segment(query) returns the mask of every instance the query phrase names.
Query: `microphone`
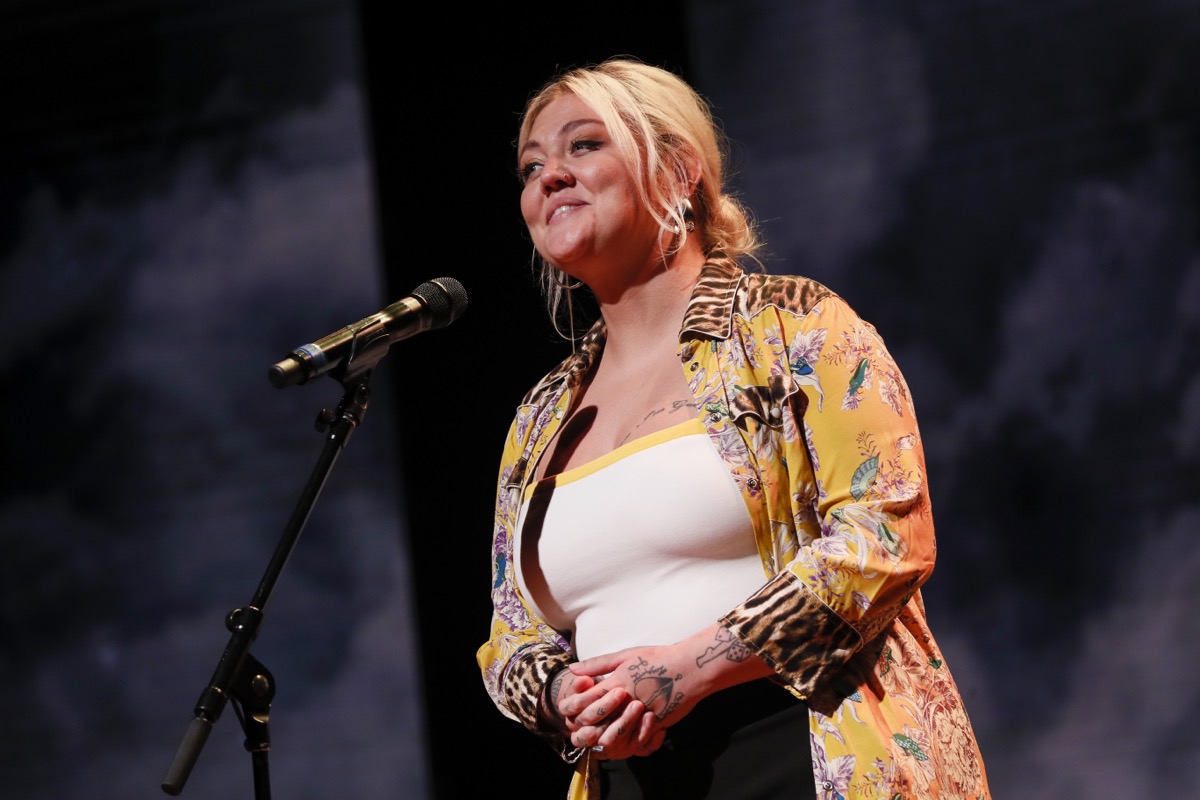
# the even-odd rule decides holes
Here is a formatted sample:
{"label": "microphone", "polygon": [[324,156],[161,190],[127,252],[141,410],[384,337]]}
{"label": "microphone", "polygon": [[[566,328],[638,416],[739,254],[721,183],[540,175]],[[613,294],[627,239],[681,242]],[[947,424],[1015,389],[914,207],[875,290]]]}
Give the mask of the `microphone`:
{"label": "microphone", "polygon": [[272,385],[278,388],[304,384],[322,375],[340,369],[344,372],[353,367],[360,371],[373,367],[393,343],[425,331],[445,327],[457,319],[467,307],[467,294],[461,283],[453,278],[444,277],[422,283],[411,294],[375,314],[326,336],[316,342],[302,345],[269,369],[268,377]]}

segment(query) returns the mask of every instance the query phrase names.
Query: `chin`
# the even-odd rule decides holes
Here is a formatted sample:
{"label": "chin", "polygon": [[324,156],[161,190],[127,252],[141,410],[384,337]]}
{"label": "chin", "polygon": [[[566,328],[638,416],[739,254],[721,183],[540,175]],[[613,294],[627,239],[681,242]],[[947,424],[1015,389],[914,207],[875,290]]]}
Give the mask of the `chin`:
{"label": "chin", "polygon": [[567,250],[562,248],[541,250],[539,247],[539,252],[543,253],[543,257],[552,265],[563,271],[570,272],[572,265],[578,263],[581,258],[584,254],[577,249],[573,249]]}

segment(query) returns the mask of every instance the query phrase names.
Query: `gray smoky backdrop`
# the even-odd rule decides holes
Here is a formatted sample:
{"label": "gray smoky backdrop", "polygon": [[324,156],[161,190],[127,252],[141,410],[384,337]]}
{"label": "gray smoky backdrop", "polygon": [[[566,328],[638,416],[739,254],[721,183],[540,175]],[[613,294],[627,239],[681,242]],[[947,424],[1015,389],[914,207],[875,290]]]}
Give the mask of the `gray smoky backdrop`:
{"label": "gray smoky backdrop", "polygon": [[[924,593],[931,624],[963,692],[998,798],[1193,798],[1200,739],[1191,723],[1200,699],[1200,253],[1200,1],[755,0],[609,4],[577,10],[537,6],[404,8],[374,0],[9,0],[0,11],[0,395],[3,408],[0,497],[0,794],[5,800],[154,798],[229,638],[223,618],[252,598],[325,443],[312,423],[344,390],[330,378],[278,391],[266,370],[293,348],[371,314],[435,276],[458,277],[471,299],[461,320],[395,345],[373,375],[370,408],[333,468],[268,604],[252,654],[275,674],[269,773],[277,798],[563,798],[569,774],[544,745],[490,706],[473,659],[488,630],[491,511],[499,450],[511,414],[526,388],[568,352],[541,311],[517,204],[513,142],[524,98],[560,68],[627,53],[680,72],[711,100],[734,145],[732,184],[762,222],[771,272],[804,274],[830,285],[880,330],[909,381],[921,422],[939,537],[938,566]],[[219,799],[256,796],[238,718],[226,707],[203,748],[182,796]]]}
{"label": "gray smoky backdrop", "polygon": [[[0,794],[6,798],[128,798],[166,796],[159,787],[230,637],[223,617],[252,598],[324,446],[314,419],[342,398],[336,381],[278,391],[267,380],[267,368],[293,349],[385,306],[355,8],[351,2],[51,2],[6,3],[0,22],[4,93],[0,243],[4,477],[0,499]],[[271,716],[271,781],[279,798],[390,797],[400,785],[421,797],[428,782],[408,563],[403,550],[403,498],[397,491],[390,379],[379,374],[367,415],[338,460],[269,602],[253,655],[274,673],[278,687]],[[252,797],[252,766],[235,713],[227,706],[200,754],[183,794],[198,798]]]}

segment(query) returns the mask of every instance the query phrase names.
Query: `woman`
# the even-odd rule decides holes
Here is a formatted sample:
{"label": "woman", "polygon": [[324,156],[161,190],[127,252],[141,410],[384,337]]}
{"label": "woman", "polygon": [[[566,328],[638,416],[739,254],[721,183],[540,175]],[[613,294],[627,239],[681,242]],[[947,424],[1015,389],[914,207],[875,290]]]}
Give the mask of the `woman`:
{"label": "woman", "polygon": [[932,571],[935,546],[920,437],[906,384],[875,330],[826,287],[807,279],[742,271],[761,246],[747,212],[723,189],[725,144],[705,101],[672,73],[630,60],[618,59],[561,74],[531,98],[517,140],[522,212],[542,267],[553,316],[586,285],[602,315],[566,360],[527,393],[505,441],[495,514],[492,638],[477,653],[487,689],[501,711],[543,737],[575,766],[572,797],[659,797],[988,798],[984,768],[961,698],[926,623],[919,588]]}

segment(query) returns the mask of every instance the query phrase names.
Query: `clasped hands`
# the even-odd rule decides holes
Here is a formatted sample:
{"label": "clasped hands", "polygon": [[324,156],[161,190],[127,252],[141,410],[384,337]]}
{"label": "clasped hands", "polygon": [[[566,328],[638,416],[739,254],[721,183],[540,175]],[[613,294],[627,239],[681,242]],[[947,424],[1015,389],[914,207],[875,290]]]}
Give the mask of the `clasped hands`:
{"label": "clasped hands", "polygon": [[578,747],[590,747],[600,758],[615,759],[650,755],[662,746],[669,726],[683,717],[700,698],[685,690],[687,665],[680,666],[671,647],[635,647],[573,663],[554,675],[543,697],[544,717]]}

